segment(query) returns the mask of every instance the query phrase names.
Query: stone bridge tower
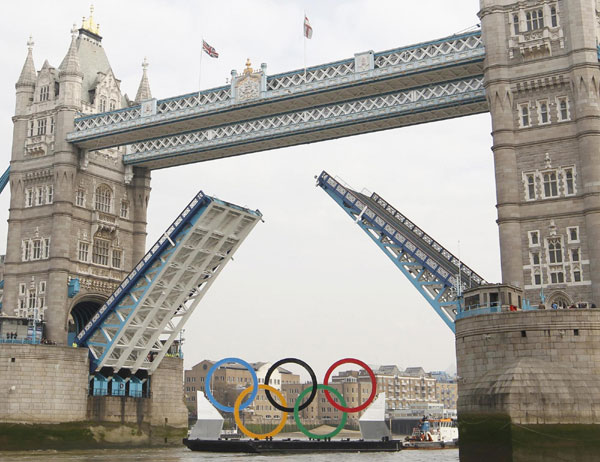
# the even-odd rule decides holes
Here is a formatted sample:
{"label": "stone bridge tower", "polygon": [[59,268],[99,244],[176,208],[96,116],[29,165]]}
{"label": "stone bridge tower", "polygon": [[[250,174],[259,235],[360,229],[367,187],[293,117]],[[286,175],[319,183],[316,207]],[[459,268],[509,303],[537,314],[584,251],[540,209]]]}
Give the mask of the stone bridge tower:
{"label": "stone bridge tower", "polygon": [[[113,110],[128,106],[131,102],[121,93],[119,80],[115,77],[101,43],[98,27],[91,15],[78,30],[74,27],[68,52],[57,69],[45,61],[41,69],[36,72],[32,55],[32,42],[21,74],[16,84],[16,103],[10,179],[11,197],[5,270],[5,285],[2,309],[5,315],[37,317],[45,322],[45,337],[60,344],[68,342],[68,332],[74,333],[83,327],[131,268],[145,253],[146,213],[150,189],[150,175],[146,169],[128,169],[122,162],[122,149],[81,152],[65,141],[66,134],[74,129],[73,122],[78,113],[89,114]],[[137,96],[140,100],[151,97],[144,63],[144,72]]]}
{"label": "stone bridge tower", "polygon": [[[492,119],[502,271],[503,282],[523,288],[530,302],[562,305],[581,304],[583,308],[596,308],[600,303],[600,122],[598,39],[599,35],[597,0],[480,0],[482,29],[486,50],[485,83]],[[600,360],[600,309],[528,310],[466,316],[456,321],[457,372],[460,378],[458,407],[461,461],[598,460],[596,442],[600,440],[600,389],[598,379]]]}
{"label": "stone bridge tower", "polygon": [[530,0],[517,2],[513,0],[480,0],[480,16],[486,52],[485,71],[486,91],[492,118],[500,242],[503,282],[524,287],[527,298],[535,305],[544,299],[547,306],[553,303],[565,306],[579,303],[600,304],[600,127],[598,42],[599,32],[597,0]]}

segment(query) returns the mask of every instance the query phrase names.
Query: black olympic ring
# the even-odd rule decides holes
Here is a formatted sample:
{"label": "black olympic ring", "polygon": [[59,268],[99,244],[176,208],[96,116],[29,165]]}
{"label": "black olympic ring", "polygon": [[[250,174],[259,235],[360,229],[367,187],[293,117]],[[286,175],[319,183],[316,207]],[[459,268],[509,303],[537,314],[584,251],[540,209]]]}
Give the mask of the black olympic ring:
{"label": "black olympic ring", "polygon": [[[278,361],[271,366],[267,372],[264,381],[265,385],[268,385],[272,373],[281,365],[287,363],[295,363],[305,368],[310,375],[313,384],[311,393],[307,400],[303,404],[299,406],[298,410],[303,410],[311,404],[317,393],[318,385],[315,373],[309,365],[300,359],[294,358],[286,358]],[[278,410],[291,413],[295,412],[293,407],[286,407],[281,405],[274,400],[269,390],[265,388],[265,393],[270,403]]]}

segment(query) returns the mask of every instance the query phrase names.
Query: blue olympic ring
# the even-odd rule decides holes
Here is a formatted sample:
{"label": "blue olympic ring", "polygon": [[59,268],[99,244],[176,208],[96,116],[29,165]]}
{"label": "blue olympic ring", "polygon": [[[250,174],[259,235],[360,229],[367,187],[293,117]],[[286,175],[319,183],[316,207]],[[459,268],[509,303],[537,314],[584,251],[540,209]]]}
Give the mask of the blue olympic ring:
{"label": "blue olympic ring", "polygon": [[235,408],[229,406],[225,406],[218,402],[213,396],[210,390],[210,385],[214,371],[224,364],[231,363],[236,363],[242,365],[250,372],[253,382],[253,388],[249,398],[241,405],[239,409],[242,410],[249,406],[255,398],[258,392],[259,386],[257,377],[253,367],[250,364],[243,360],[238,358],[224,358],[213,365],[210,369],[206,377],[205,391],[207,398],[214,406],[222,411],[233,413]]}

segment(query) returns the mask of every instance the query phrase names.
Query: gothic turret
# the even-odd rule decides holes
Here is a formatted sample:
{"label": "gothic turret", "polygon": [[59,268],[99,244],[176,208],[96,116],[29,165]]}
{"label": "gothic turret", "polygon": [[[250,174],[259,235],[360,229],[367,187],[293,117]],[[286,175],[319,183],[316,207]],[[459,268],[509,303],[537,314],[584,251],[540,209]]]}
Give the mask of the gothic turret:
{"label": "gothic turret", "polygon": [[80,107],[81,103],[81,99],[83,76],[81,69],[77,48],[77,40],[78,32],[74,24],[72,31],[72,40],[68,51],[65,57],[59,67],[59,82],[60,86],[59,97],[62,103],[67,105]]}
{"label": "gothic turret", "polygon": [[37,75],[33,60],[32,51],[34,43],[31,36],[27,42],[28,52],[25,62],[18,80],[15,85],[16,91],[16,102],[15,113],[16,115],[23,114],[32,101],[34,92]]}
{"label": "gothic turret", "polygon": [[140,103],[142,101],[153,98],[152,96],[147,75],[148,62],[145,57],[142,64],[143,72],[142,78],[139,85],[136,96],[135,101],[136,103]]}

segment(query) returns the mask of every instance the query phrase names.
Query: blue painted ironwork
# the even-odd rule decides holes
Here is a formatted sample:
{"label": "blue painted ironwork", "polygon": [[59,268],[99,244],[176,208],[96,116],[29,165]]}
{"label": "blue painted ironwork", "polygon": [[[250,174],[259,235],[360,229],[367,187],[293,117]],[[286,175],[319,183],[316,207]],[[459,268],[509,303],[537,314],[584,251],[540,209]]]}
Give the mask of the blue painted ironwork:
{"label": "blue painted ironwork", "polygon": [[323,171],[317,181],[317,185],[324,189],[395,264],[454,333],[454,322],[460,306],[458,290],[459,281],[456,275],[461,274],[460,282],[461,290],[484,284],[484,280],[414,224],[375,193],[367,196],[350,188]]}
{"label": "blue painted ironwork", "polygon": [[242,123],[250,117],[265,117],[277,115],[283,111],[293,111],[312,108],[317,100],[321,104],[341,103],[353,99],[358,95],[380,95],[413,86],[438,83],[457,78],[477,77],[482,78],[485,52],[480,32],[476,31],[423,43],[370,54],[372,63],[356,62],[357,57],[271,76],[264,75],[265,69],[259,71],[264,86],[256,97],[242,98],[236,96],[236,77],[232,81],[231,85],[155,101],[157,109],[143,110],[141,105],[109,112],[83,116],[75,119],[75,131],[67,135],[68,142],[77,143],[81,148],[97,149],[143,141],[159,135],[163,136],[195,130],[221,126],[225,120]]}
{"label": "blue painted ironwork", "polygon": [[138,377],[134,376],[133,376],[129,378],[129,383],[128,396],[136,398],[138,398],[142,397],[143,383]]}
{"label": "blue painted ironwork", "polygon": [[8,183],[9,179],[10,171],[10,166],[9,166],[0,177],[0,193],[2,192]]}
{"label": "blue painted ironwork", "polygon": [[111,381],[111,396],[126,396],[126,380],[118,375],[113,375]]}
{"label": "blue painted ironwork", "polygon": [[0,344],[40,344],[41,340],[41,336],[37,336],[39,337],[34,339],[32,338],[10,339],[0,338]]}
{"label": "blue painted ironwork", "polygon": [[68,298],[72,298],[78,294],[80,290],[80,282],[79,278],[71,278],[68,283]]}
{"label": "blue painted ironwork", "polygon": [[336,138],[401,126],[483,112],[487,109],[482,77],[477,77],[404,90],[335,104],[314,107],[305,110],[281,114],[270,117],[225,125],[209,129],[145,141],[131,145],[128,154],[123,156],[124,163],[152,168],[159,168],[175,164],[194,162],[229,155],[235,155],[298,144],[298,135],[303,135],[301,142]]}
{"label": "blue painted ironwork", "polygon": [[97,373],[90,377],[90,384],[91,392],[92,396],[104,396],[108,395],[108,379],[101,374]]}
{"label": "blue painted ironwork", "polygon": [[[461,307],[456,317],[457,320],[469,317],[487,314],[491,314],[505,312],[510,312],[510,305],[502,305],[498,302],[490,303],[469,306],[468,309]],[[540,309],[536,306],[532,306],[528,299],[523,299],[521,309],[524,311],[531,311]]]}
{"label": "blue painted ironwork", "polygon": [[125,367],[135,371],[139,369],[155,370],[168,351],[183,325],[214,279],[248,233],[261,216],[260,212],[246,209],[205,195],[199,192],[84,328],[77,336],[76,343],[81,346],[87,346],[90,351],[90,369],[95,371],[107,366],[117,370]]}
{"label": "blue painted ironwork", "polygon": [[[139,282],[144,280],[147,273],[150,269],[153,275],[159,271],[154,267],[156,262],[159,267],[164,265],[164,257],[160,258],[163,252],[169,251],[169,241],[174,239],[197,213],[205,208],[210,201],[210,198],[200,191],[171,225],[167,230],[157,241],[129,274],[124,279],[120,285],[104,304],[84,329],[78,334],[76,342],[79,346],[83,346],[96,330],[106,319],[111,313],[115,311],[122,301],[127,303],[133,289]],[[130,305],[124,305],[128,307],[135,305],[133,303]]]}

